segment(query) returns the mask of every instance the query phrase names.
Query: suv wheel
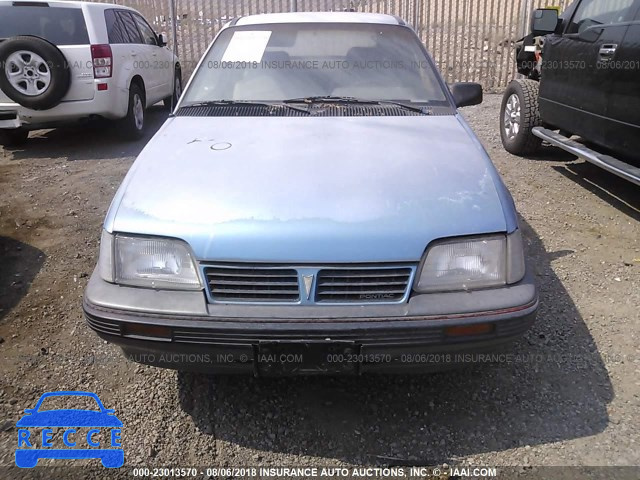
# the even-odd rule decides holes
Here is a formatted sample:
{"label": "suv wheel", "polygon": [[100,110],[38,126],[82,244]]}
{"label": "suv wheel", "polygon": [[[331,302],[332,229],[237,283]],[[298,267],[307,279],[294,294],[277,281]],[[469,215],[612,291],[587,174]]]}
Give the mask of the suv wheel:
{"label": "suv wheel", "polygon": [[27,140],[29,135],[29,131],[25,129],[21,128],[15,129],[0,129],[0,145],[4,147],[12,147],[19,146],[25,144]]}
{"label": "suv wheel", "polygon": [[172,109],[177,103],[182,93],[182,79],[181,70],[176,67],[174,79],[173,95],[169,97],[165,98],[163,102],[166,109]]}
{"label": "suv wheel", "polygon": [[126,117],[122,120],[123,134],[125,137],[131,140],[141,139],[144,133],[145,119],[145,98],[142,88],[136,83],[132,83],[129,92],[129,98],[128,111]]}
{"label": "suv wheel", "polygon": [[62,52],[54,45],[39,37],[23,36],[17,36],[4,41],[0,45],[0,89],[12,100],[27,108],[35,110],[46,110],[57,106],[70,88],[70,73],[69,66]]}
{"label": "suv wheel", "polygon": [[509,152],[516,155],[529,155],[535,153],[542,141],[531,132],[533,128],[541,125],[538,101],[539,83],[533,80],[525,79],[512,80],[505,92],[502,103],[500,115],[500,130],[503,146]]}

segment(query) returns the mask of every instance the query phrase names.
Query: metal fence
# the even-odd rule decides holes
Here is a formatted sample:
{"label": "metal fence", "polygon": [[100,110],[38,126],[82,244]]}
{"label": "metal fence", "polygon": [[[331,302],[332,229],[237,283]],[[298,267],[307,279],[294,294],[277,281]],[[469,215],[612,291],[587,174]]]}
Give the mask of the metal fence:
{"label": "metal fence", "polygon": [[[447,82],[466,81],[480,82],[488,90],[501,90],[515,74],[514,42],[526,32],[531,11],[535,8],[553,5],[564,8],[570,0],[175,0],[174,6],[176,17],[178,51],[185,74],[189,75],[200,57],[219,30],[227,21],[237,16],[264,13],[273,13],[290,11],[292,5],[297,4],[297,11],[340,11],[349,10],[397,15],[412,25],[433,56]],[[171,32],[170,0],[98,0],[126,5],[139,10],[153,25],[158,32]]]}

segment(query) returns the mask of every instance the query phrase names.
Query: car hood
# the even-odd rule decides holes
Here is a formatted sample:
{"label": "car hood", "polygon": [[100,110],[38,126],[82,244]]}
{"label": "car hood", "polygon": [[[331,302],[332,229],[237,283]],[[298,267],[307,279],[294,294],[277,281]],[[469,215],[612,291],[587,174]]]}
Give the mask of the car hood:
{"label": "car hood", "polygon": [[458,115],[391,117],[171,117],[140,154],[116,195],[104,227],[109,231],[168,236],[186,240],[199,260],[303,263],[326,262],[374,262],[419,261],[428,243],[437,238],[508,231],[509,198],[495,169],[474,135]]}
{"label": "car hood", "polygon": [[122,427],[122,422],[115,416],[100,412],[94,411],[76,410],[69,409],[65,410],[53,410],[35,413],[23,416],[17,423],[17,427]]}

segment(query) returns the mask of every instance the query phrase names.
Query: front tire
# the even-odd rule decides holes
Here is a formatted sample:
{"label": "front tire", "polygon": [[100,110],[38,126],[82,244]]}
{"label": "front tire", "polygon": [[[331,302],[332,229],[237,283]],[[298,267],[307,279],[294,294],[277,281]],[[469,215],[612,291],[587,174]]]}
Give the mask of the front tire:
{"label": "front tire", "polygon": [[521,156],[530,155],[536,152],[543,140],[533,135],[532,131],[534,127],[541,125],[538,100],[539,90],[539,82],[527,79],[519,79],[511,81],[504,94],[500,114],[500,130],[502,142],[505,149],[510,153]]}
{"label": "front tire", "polygon": [[145,106],[145,98],[143,90],[137,83],[133,83],[130,88],[129,95],[129,101],[127,115],[121,122],[122,123],[123,135],[126,139],[133,140],[137,140],[143,137],[146,117]]}
{"label": "front tire", "polygon": [[15,147],[23,145],[27,142],[29,134],[28,130],[21,128],[15,129],[0,129],[0,145],[4,147]]}

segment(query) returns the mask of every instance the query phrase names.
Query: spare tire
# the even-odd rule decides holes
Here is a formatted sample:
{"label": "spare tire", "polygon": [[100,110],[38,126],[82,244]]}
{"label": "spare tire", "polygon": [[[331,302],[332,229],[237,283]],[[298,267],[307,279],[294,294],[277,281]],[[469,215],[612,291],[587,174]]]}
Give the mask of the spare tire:
{"label": "spare tire", "polygon": [[69,66],[63,54],[56,46],[41,38],[32,36],[15,36],[0,43],[0,88],[9,98],[23,106],[35,110],[46,110],[58,105],[69,89],[71,76]]}

